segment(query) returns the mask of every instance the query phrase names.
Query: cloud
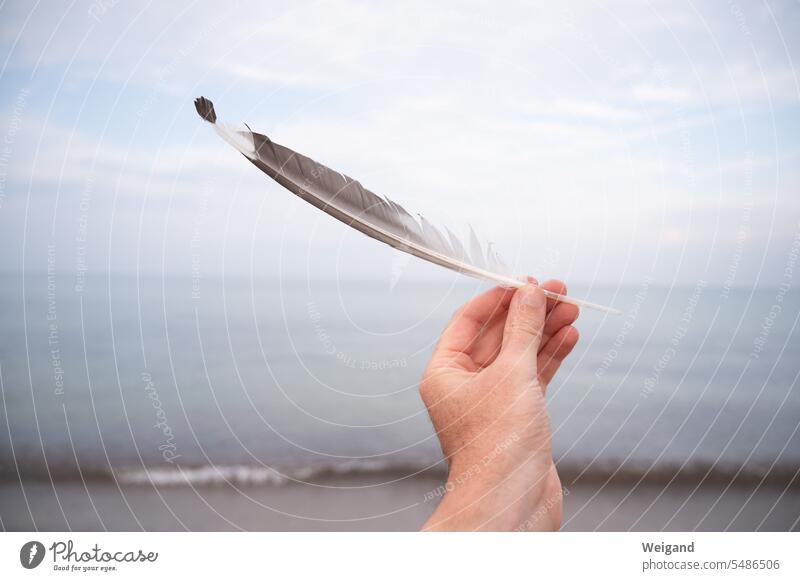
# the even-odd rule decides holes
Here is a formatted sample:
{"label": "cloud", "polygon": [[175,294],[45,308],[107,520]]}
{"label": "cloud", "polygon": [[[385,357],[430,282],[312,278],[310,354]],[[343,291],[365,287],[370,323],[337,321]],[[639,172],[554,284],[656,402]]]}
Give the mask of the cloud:
{"label": "cloud", "polygon": [[569,119],[574,119],[586,121],[609,122],[622,122],[635,121],[641,119],[641,112],[633,108],[611,104],[607,102],[586,99],[570,98],[557,98],[549,101],[534,101],[524,105],[524,111],[533,115],[550,118]]}
{"label": "cloud", "polygon": [[669,86],[660,86],[649,83],[636,85],[632,91],[632,95],[635,99],[646,102],[684,104],[689,102],[691,96],[688,90]]}

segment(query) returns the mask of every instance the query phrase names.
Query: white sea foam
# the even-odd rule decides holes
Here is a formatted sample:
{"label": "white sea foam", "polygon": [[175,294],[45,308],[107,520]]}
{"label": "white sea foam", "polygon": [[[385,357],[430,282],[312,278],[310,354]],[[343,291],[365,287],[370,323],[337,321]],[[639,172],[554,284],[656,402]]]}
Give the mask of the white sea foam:
{"label": "white sea foam", "polygon": [[114,475],[121,484],[151,484],[159,487],[196,485],[201,486],[230,484],[237,485],[279,486],[292,482],[303,482],[323,474],[334,474],[338,475],[372,473],[386,471],[392,468],[389,463],[372,460],[359,460],[327,465],[312,466],[287,469],[278,469],[266,466],[228,465],[183,466],[131,468],[115,471]]}

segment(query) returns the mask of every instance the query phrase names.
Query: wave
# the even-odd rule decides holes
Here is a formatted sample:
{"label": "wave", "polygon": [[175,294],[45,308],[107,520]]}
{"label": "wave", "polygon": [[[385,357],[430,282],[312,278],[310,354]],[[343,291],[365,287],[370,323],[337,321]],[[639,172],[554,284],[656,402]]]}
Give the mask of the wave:
{"label": "wave", "polygon": [[[160,487],[249,486],[283,486],[301,483],[324,483],[339,479],[368,479],[376,482],[388,482],[404,478],[422,477],[444,479],[446,475],[446,468],[443,462],[430,464],[418,463],[397,464],[388,461],[354,460],[329,464],[286,468],[243,464],[144,466],[113,469],[91,469],[61,466],[42,469],[30,467],[18,474],[7,467],[0,468],[0,480],[54,480],[116,481],[120,484],[134,486],[144,485]],[[584,483],[609,484],[711,484],[800,486],[800,466],[783,464],[774,466],[751,464],[745,466],[708,462],[697,462],[685,465],[658,464],[654,466],[643,464],[557,462],[558,471],[564,486]]]}
{"label": "wave", "polygon": [[372,461],[353,461],[336,464],[280,470],[266,466],[232,465],[219,465],[160,467],[151,467],[117,470],[112,473],[119,483],[126,484],[151,484],[157,486],[200,486],[229,484],[249,486],[254,485],[282,486],[294,482],[309,482],[326,476],[347,475],[381,474],[396,473],[402,471],[386,462]]}

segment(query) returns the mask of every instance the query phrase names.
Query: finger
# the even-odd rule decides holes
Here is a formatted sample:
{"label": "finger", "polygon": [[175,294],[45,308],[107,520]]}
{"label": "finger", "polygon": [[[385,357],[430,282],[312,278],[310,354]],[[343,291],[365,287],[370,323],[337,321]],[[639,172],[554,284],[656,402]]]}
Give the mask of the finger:
{"label": "finger", "polygon": [[[480,367],[485,367],[491,364],[499,353],[502,340],[507,312],[497,314],[489,324],[485,326],[481,333],[480,338],[475,341],[470,353],[474,362]],[[579,312],[578,308],[573,305],[556,301],[547,301],[554,305],[547,315],[543,339],[540,345],[540,351],[549,338],[563,326],[573,323],[577,318]],[[546,283],[548,290],[555,292],[566,292],[566,286],[560,281],[551,280]],[[537,284],[536,279],[530,276],[526,279],[533,284]]]}
{"label": "finger", "polygon": [[544,330],[543,338],[540,347],[540,353],[547,343],[561,328],[571,325],[577,320],[580,311],[578,307],[568,303],[558,302],[547,315]]}
{"label": "finger", "polygon": [[535,378],[536,370],[536,356],[542,338],[546,309],[546,298],[538,286],[527,284],[515,292],[510,304],[505,326],[500,357],[515,368],[520,370],[525,374]]}
{"label": "finger", "polygon": [[540,352],[537,361],[539,382],[545,388],[550,382],[564,360],[574,348],[579,338],[579,333],[576,328],[569,326],[561,328],[548,342]]}
{"label": "finger", "polygon": [[492,363],[499,353],[502,342],[503,334],[508,310],[506,308],[493,317],[492,321],[485,325],[479,336],[474,342],[469,352],[470,356],[478,368],[486,367]]}
{"label": "finger", "polygon": [[[544,282],[541,286],[543,289],[557,294],[566,295],[567,293],[567,288],[564,282],[556,279],[551,279]],[[557,305],[562,303],[551,298],[547,298],[547,311],[549,312]]]}
{"label": "finger", "polygon": [[436,352],[467,351],[478,338],[483,327],[496,316],[505,312],[514,294],[514,289],[495,287],[473,298],[456,311],[442,335],[437,346]]}

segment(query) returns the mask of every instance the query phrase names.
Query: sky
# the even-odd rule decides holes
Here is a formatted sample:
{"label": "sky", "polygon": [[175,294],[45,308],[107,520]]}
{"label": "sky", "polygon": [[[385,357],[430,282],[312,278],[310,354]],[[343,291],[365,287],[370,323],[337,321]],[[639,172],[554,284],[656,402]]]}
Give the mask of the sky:
{"label": "sky", "polygon": [[369,187],[463,236],[471,225],[482,239],[492,242],[515,271],[579,283],[688,285],[773,286],[781,283],[800,235],[800,87],[796,69],[800,54],[800,3],[721,1],[490,2],[133,2],[127,1],[5,2],[0,8],[0,271],[169,275],[368,279],[439,276],[432,266],[402,260],[392,250],[351,231],[280,188],[217,137],[194,112],[193,99],[201,94],[213,100],[221,120],[243,124],[357,179]]}

